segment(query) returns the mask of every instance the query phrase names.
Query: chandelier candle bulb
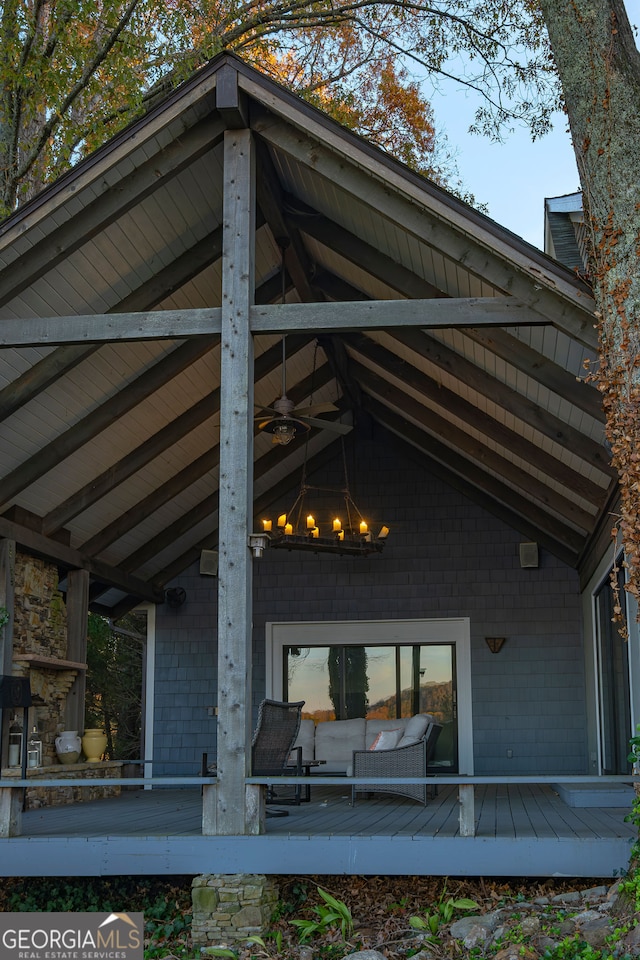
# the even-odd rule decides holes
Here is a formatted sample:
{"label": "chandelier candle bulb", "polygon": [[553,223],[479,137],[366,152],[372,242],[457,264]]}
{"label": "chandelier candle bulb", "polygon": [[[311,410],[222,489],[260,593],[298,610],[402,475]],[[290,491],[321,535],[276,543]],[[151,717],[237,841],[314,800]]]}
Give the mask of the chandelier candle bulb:
{"label": "chandelier candle bulb", "polygon": [[341,521],[338,517],[333,520],[333,532],[337,532],[341,531],[342,525],[341,526]]}
{"label": "chandelier candle bulb", "polygon": [[286,525],[286,514],[283,514],[278,517],[277,524],[278,528],[284,528]]}
{"label": "chandelier candle bulb", "polygon": [[361,520],[360,525],[360,534],[366,534],[368,531],[368,526],[366,522]]}
{"label": "chandelier candle bulb", "polygon": [[316,525],[312,531],[312,537],[315,538],[319,538],[319,529]]}
{"label": "chandelier candle bulb", "polygon": [[292,535],[293,533],[293,527],[291,523],[286,523],[284,526],[284,531],[285,535]]}
{"label": "chandelier candle bulb", "polygon": [[263,522],[263,528],[264,532],[271,532],[272,528],[272,521],[269,519],[265,519],[261,522]]}
{"label": "chandelier candle bulb", "polygon": [[343,530],[339,530],[338,533],[338,540],[343,541],[345,537],[345,534]]}
{"label": "chandelier candle bulb", "polygon": [[312,530],[314,529],[316,525],[315,523],[315,519],[312,515],[308,515],[306,521],[306,525],[308,530]]}

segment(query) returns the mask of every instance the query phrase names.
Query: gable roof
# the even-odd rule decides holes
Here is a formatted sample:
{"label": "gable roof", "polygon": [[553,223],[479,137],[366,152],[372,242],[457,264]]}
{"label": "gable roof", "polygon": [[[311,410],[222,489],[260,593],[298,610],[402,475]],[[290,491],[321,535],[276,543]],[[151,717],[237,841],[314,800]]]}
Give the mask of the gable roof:
{"label": "gable roof", "polygon": [[[256,404],[272,405],[281,393],[281,331],[287,335],[286,393],[297,403],[339,400],[342,420],[356,424],[370,416],[428,457],[435,471],[569,563],[578,565],[615,483],[604,443],[603,416],[597,390],[583,378],[585,360],[595,357],[593,302],[588,286],[551,258],[339,125],[230,54],[223,54],[154,108],[0,225],[0,513],[0,533],[70,566],[90,569],[93,599],[120,610],[136,598],[159,599],[164,585],[216,543],[219,385],[219,319],[222,241],[222,141],[225,130],[250,125],[257,155],[254,332]],[[255,438],[255,509],[275,500],[302,462],[301,444],[273,449],[268,435]],[[331,452],[338,436],[323,429],[312,436],[311,453]],[[282,308],[280,260],[283,239],[287,306]],[[283,321],[275,325],[269,304],[278,304]]]}

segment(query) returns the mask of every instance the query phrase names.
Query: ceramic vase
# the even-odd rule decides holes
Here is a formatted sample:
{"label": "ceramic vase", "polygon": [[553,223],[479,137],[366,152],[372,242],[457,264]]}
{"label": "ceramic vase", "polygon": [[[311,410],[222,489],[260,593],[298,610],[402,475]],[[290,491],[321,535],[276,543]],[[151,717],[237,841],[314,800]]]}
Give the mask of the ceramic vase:
{"label": "ceramic vase", "polygon": [[85,730],[82,740],[82,748],[87,762],[99,762],[102,758],[107,742],[107,737],[103,730],[98,728],[90,728]]}
{"label": "ceramic vase", "polygon": [[77,762],[79,758],[81,750],[81,741],[77,731],[63,731],[55,740],[55,746],[56,752],[59,762],[65,764],[69,764]]}

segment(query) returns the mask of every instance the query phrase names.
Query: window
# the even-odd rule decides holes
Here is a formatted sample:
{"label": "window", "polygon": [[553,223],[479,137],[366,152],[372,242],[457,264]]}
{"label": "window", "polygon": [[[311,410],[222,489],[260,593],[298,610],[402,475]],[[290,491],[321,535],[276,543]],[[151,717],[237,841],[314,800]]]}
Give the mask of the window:
{"label": "window", "polygon": [[369,719],[407,717],[420,712],[433,713],[444,726],[439,743],[438,758],[444,767],[466,773],[473,773],[469,639],[469,622],[465,619],[451,620],[310,622],[306,623],[269,623],[266,629],[267,663],[267,696],[292,701],[304,700],[303,716],[319,721],[365,717]]}

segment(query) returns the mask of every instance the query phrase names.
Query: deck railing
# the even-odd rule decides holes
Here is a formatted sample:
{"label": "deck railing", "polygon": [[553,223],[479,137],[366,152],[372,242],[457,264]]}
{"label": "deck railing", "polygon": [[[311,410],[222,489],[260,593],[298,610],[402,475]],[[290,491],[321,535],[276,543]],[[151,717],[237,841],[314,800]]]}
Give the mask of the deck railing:
{"label": "deck railing", "polygon": [[[393,784],[458,785],[460,836],[472,838],[475,834],[475,787],[479,785],[551,784],[574,785],[629,784],[633,782],[633,775],[567,775],[543,774],[487,775],[439,775],[426,777],[393,777]],[[184,776],[155,776],[111,778],[65,778],[63,785],[77,787],[93,787],[98,784],[129,787],[138,786],[147,788],[192,786],[207,787],[215,785],[217,776],[188,775]],[[307,776],[249,776],[244,779],[246,784],[264,786],[277,780],[278,785],[345,786],[379,784],[385,778],[377,777],[352,777],[315,774]],[[34,779],[0,778],[0,837],[16,836],[17,801],[22,798],[22,789],[34,785]],[[57,787],[61,782],[59,778],[38,778],[38,786]],[[212,799],[204,795],[203,804]]]}

